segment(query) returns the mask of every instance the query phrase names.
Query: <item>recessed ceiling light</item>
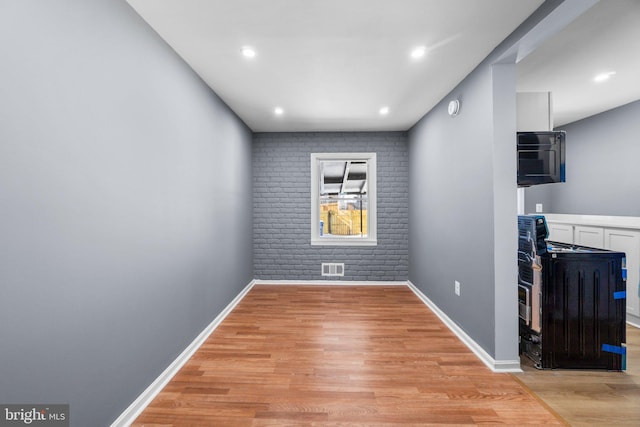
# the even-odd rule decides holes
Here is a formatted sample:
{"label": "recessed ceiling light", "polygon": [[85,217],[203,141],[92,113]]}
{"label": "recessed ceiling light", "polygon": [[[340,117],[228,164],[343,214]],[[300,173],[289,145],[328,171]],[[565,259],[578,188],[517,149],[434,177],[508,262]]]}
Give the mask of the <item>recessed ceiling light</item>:
{"label": "recessed ceiling light", "polygon": [[254,49],[248,46],[244,46],[246,47],[242,47],[241,50],[242,55],[248,58],[252,58],[255,57],[256,53]]}
{"label": "recessed ceiling light", "polygon": [[284,110],[280,107],[276,107],[274,110],[274,114],[279,116],[284,114]]}
{"label": "recessed ceiling light", "polygon": [[379,114],[382,115],[387,115],[389,112],[389,107],[385,106],[381,108],[380,107]]}
{"label": "recessed ceiling light", "polygon": [[426,50],[425,46],[418,46],[413,49],[411,53],[411,57],[414,59],[418,59],[422,57],[426,54]]}
{"label": "recessed ceiling light", "polygon": [[594,77],[594,81],[597,82],[602,82],[606,81],[612,76],[616,74],[616,72],[615,71],[611,71],[609,72],[601,73]]}

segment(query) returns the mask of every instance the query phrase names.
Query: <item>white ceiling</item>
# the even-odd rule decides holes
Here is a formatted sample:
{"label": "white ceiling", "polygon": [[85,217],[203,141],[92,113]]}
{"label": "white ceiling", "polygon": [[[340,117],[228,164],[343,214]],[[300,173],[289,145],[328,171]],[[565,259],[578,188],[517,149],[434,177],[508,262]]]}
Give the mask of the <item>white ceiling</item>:
{"label": "white ceiling", "polygon": [[[518,91],[552,92],[554,119],[554,125],[560,126],[640,99],[640,0],[601,0],[570,24],[558,34],[539,47],[517,65],[517,73]],[[607,82],[598,83],[593,80],[596,75],[612,71],[616,72]]]}
{"label": "white ceiling", "polygon": [[[450,91],[530,14],[541,4],[541,0],[172,0],[127,0],[131,5],[254,132],[293,131],[407,130]],[[581,17],[557,40],[549,41],[518,65],[518,89],[522,91],[553,91],[557,125],[639,99],[640,84],[627,74],[639,75],[638,53],[640,0],[604,0],[600,3]],[[585,94],[595,86],[589,80],[596,71],[612,68],[618,73],[605,85],[598,85],[598,95]],[[409,54],[417,46],[425,46],[427,54],[416,61]],[[249,60],[241,55],[242,46],[254,47],[257,56]],[[277,106],[285,111],[279,116],[273,113]],[[383,116],[378,111],[387,106],[390,112]],[[625,68],[635,61],[635,71]],[[604,34],[608,36],[602,41],[596,38]],[[620,84],[625,95],[617,93]]]}

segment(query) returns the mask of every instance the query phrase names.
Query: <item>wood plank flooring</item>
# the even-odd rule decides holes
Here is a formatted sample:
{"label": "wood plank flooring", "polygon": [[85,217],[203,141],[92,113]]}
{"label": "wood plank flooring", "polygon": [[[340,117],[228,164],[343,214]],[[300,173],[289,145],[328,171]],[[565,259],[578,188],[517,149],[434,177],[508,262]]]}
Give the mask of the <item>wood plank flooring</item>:
{"label": "wood plank flooring", "polygon": [[572,426],[640,426],[640,329],[627,325],[627,371],[621,372],[567,370],[536,370],[530,360],[524,356],[521,361],[523,373],[514,375]]}
{"label": "wood plank flooring", "polygon": [[364,426],[370,427],[448,424],[465,425],[488,424],[515,425],[564,425],[552,413],[509,374],[491,373],[406,286],[276,286],[256,285],[246,296],[135,422],[134,426]]}

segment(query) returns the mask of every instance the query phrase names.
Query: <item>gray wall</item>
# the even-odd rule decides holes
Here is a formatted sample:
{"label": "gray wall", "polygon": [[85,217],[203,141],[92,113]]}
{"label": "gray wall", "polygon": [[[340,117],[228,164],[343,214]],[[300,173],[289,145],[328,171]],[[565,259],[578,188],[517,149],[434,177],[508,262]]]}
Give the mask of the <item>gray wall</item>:
{"label": "gray wall", "polygon": [[640,100],[561,127],[559,128],[567,131],[566,154],[566,182],[530,187],[525,192],[526,209],[532,213],[535,209],[535,204],[547,201],[544,206],[544,212],[574,214],[640,216],[640,169],[637,162],[640,157],[640,145],[638,141],[640,134]]}
{"label": "gray wall", "polygon": [[[433,110],[411,130],[409,147],[410,155],[410,280],[419,288],[470,336],[492,356],[495,352],[494,327],[495,297],[494,240],[493,113],[492,76],[491,67],[483,67],[462,83],[451,96]],[[453,98],[461,99],[461,110],[458,117],[448,117],[446,103]],[[454,295],[454,283],[457,279],[461,284],[461,296]],[[513,221],[515,224],[515,181],[513,185],[514,203]],[[517,319],[514,303],[514,323]]]}
{"label": "gray wall", "polygon": [[[444,99],[409,131],[410,185],[410,210],[409,279],[498,363],[518,362],[517,286],[517,223],[515,80],[515,61],[547,37],[547,25],[537,25],[545,20],[551,28],[560,21],[548,18],[562,1],[547,1],[502,43]],[[447,102],[458,98],[461,103],[460,114],[454,118],[447,116]],[[560,18],[572,15],[575,5],[558,9]],[[454,295],[454,281],[461,282],[461,296]]]}
{"label": "gray wall", "polygon": [[[408,159],[406,132],[377,133],[259,133],[254,135],[253,151],[254,253],[254,273],[256,279],[313,280],[323,279],[320,274],[321,262],[345,262],[345,280],[395,281],[408,280]],[[374,247],[331,247],[310,245],[310,154],[316,152],[377,152],[377,197],[378,245]]]}
{"label": "gray wall", "polygon": [[536,204],[542,204],[543,212],[553,212],[552,209],[553,205],[550,192],[552,188],[561,184],[557,183],[545,184],[528,187],[524,189],[525,208],[524,213],[536,213]]}
{"label": "gray wall", "polygon": [[0,327],[0,403],[70,403],[72,427],[108,425],[140,394],[252,279],[251,204],[251,132],[156,35],[123,0],[45,1],[3,1],[0,12]]}

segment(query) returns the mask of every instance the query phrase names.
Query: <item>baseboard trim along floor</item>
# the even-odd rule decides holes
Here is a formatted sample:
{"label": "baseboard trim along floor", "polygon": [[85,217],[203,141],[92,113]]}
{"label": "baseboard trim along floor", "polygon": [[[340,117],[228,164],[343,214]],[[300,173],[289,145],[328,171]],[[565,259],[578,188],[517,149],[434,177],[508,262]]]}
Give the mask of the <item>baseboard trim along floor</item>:
{"label": "baseboard trim along floor", "polygon": [[353,281],[328,281],[321,280],[317,281],[267,280],[252,280],[227,306],[189,345],[138,397],[111,425],[111,427],[127,427],[136,419],[199,348],[252,288],[256,285],[295,285],[330,286],[408,286],[413,292],[486,366],[494,372],[506,373],[511,372],[522,372],[519,360],[495,360],[469,336],[434,303],[427,297],[410,281],[392,281],[388,282],[366,281],[359,282]]}
{"label": "baseboard trim along floor", "polygon": [[504,373],[515,373],[522,372],[519,359],[515,360],[496,360],[492,357],[479,345],[462,329],[452,320],[434,303],[427,297],[412,283],[408,280],[408,286],[421,300],[424,304],[428,306],[453,333],[490,369],[495,372]]}
{"label": "baseboard trim along floor", "polygon": [[305,285],[328,286],[407,286],[407,281],[359,281],[337,280],[263,280],[257,279],[253,281],[255,285]]}
{"label": "baseboard trim along floor", "polygon": [[256,282],[252,280],[223,310],[188,346],[138,397],[111,425],[111,427],[127,427],[134,421],[178,372],[182,367],[201,346],[213,332],[251,289]]}

